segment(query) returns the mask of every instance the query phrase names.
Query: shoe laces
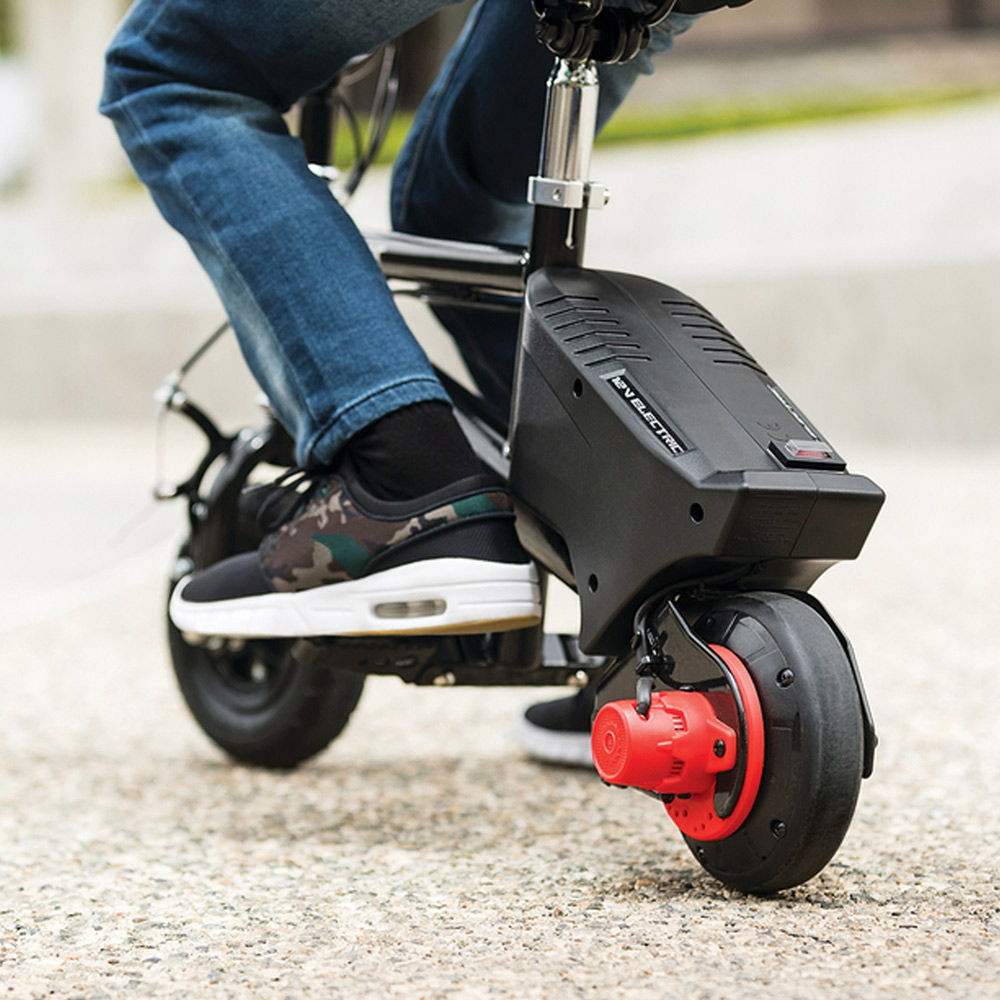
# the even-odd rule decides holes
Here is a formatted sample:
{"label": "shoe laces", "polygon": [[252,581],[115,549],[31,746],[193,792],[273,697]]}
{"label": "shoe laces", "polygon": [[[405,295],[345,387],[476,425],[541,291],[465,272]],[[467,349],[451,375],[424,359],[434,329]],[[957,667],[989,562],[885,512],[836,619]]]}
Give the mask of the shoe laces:
{"label": "shoe laces", "polygon": [[249,487],[245,492],[246,496],[264,495],[256,514],[258,526],[265,533],[270,533],[289,521],[323,488],[328,487],[328,476],[300,467],[292,467],[272,482]]}

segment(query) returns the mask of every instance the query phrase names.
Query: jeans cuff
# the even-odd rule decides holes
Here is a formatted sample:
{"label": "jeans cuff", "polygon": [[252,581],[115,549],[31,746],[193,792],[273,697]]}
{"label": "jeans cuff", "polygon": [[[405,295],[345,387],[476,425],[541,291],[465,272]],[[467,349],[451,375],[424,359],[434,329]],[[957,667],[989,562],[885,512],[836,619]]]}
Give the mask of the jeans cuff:
{"label": "jeans cuff", "polygon": [[337,413],[314,433],[299,440],[296,449],[296,461],[305,468],[312,468],[331,465],[339,452],[351,437],[383,416],[414,403],[437,400],[451,404],[451,400],[438,380],[431,378],[415,378],[381,388],[352,403]]}

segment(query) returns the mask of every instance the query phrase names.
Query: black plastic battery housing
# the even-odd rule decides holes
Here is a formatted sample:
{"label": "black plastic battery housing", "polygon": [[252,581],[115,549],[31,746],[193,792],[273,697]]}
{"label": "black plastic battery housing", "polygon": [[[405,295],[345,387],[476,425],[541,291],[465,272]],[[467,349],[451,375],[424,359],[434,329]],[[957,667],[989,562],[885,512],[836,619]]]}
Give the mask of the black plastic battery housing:
{"label": "black plastic battery housing", "polygon": [[770,376],[714,316],[689,297],[668,286],[632,275],[555,266],[534,272],[527,282],[511,431],[511,479],[522,542],[535,557],[579,591],[582,611],[581,647],[590,654],[617,655],[630,637],[632,615],[643,599],[672,584],[733,571],[742,587],[805,591],[832,563],[857,557],[885,497],[872,480],[847,472],[845,463]]}

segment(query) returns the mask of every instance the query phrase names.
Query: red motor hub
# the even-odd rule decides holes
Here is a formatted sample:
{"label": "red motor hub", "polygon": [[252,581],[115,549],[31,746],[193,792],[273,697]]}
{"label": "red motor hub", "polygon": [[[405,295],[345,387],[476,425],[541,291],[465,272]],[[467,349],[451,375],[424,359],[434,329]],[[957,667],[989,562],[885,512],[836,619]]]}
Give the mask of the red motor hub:
{"label": "red motor hub", "polygon": [[657,692],[652,695],[650,710],[646,719],[637,713],[635,700],[609,702],[598,712],[592,728],[591,743],[595,766],[603,779],[612,784],[641,788],[660,794],[697,794],[713,788],[717,772],[731,769],[736,763],[736,733],[718,719],[708,698],[697,692]]}
{"label": "red motor hub", "polygon": [[[607,702],[596,715],[590,740],[594,762],[601,777],[610,784],[639,788],[663,795],[668,814],[684,834],[699,842],[727,838],[743,824],[754,805],[763,773],[765,730],[763,714],[753,681],[739,658],[725,647],[713,645],[712,650],[724,661],[739,693],[746,717],[742,742],[734,730],[719,719],[708,696],[697,692],[654,692],[647,718],[638,715],[635,699]],[[716,775],[736,768],[738,752],[744,752],[742,781],[735,802],[723,817],[715,812]]]}

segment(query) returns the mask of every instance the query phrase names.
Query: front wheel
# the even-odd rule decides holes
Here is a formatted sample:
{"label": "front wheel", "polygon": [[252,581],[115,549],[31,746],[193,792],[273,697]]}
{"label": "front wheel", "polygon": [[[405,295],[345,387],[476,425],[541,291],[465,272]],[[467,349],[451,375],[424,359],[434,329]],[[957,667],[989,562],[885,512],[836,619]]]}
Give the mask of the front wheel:
{"label": "front wheel", "polygon": [[862,708],[849,656],[825,619],[809,605],[789,594],[761,592],[734,596],[720,601],[701,617],[694,629],[706,643],[726,648],[740,660],[757,689],[765,728],[764,760],[760,788],[746,822],[724,839],[701,841],[684,838],[703,868],[726,885],[747,892],[765,894],[799,885],[821,871],[839,847],[851,822],[859,791],[863,765]]}

